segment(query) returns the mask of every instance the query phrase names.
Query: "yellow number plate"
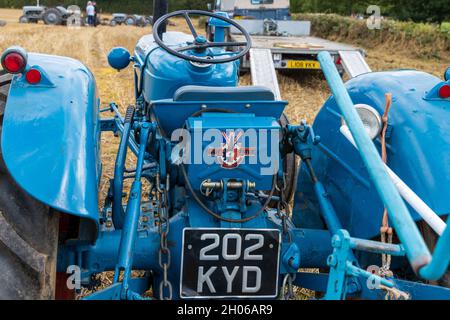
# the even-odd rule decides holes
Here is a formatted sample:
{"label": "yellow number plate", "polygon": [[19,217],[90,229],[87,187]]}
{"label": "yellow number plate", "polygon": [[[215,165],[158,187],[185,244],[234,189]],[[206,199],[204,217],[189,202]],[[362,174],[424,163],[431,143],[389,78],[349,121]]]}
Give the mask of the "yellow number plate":
{"label": "yellow number plate", "polygon": [[288,68],[293,69],[320,69],[320,63],[317,61],[312,61],[314,60],[309,61],[289,60],[287,66]]}

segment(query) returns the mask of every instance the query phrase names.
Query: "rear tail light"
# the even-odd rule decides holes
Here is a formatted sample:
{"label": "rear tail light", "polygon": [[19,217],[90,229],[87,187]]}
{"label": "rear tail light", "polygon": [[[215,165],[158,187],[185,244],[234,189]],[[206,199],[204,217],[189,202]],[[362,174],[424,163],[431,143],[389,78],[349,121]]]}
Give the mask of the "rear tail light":
{"label": "rear tail light", "polygon": [[41,72],[38,69],[32,68],[31,69],[27,71],[25,75],[26,81],[30,84],[37,84],[41,82],[42,76]]}
{"label": "rear tail light", "polygon": [[450,85],[445,84],[445,85],[442,86],[439,90],[439,96],[444,99],[446,99],[450,98]]}
{"label": "rear tail light", "polygon": [[2,55],[1,60],[1,64],[3,68],[9,73],[14,74],[22,73],[25,71],[27,64],[27,54],[23,49],[19,48],[11,48],[6,50],[4,54]]}

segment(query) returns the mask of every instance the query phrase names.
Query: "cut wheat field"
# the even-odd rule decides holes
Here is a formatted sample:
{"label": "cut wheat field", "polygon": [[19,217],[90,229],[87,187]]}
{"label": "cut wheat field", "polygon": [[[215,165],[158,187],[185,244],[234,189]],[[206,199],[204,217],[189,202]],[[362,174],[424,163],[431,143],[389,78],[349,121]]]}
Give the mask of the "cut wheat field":
{"label": "cut wheat field", "polygon": [[[139,38],[151,32],[151,28],[141,28],[121,26],[113,28],[108,26],[100,26],[96,28],[86,28],[72,29],[62,26],[46,26],[42,23],[35,25],[24,25],[17,23],[21,10],[0,9],[0,20],[7,20],[7,25],[0,28],[0,52],[13,45],[20,45],[30,52],[35,52],[72,57],[81,61],[88,66],[95,76],[103,107],[113,101],[119,104],[123,110],[128,105],[133,103],[134,94],[133,83],[133,74],[131,68],[119,73],[109,67],[107,61],[107,55],[110,49],[116,46],[122,46],[128,48],[132,53]],[[287,113],[293,123],[298,123],[302,118],[312,122],[330,93],[326,83],[321,74],[278,74],[282,97],[289,102]],[[401,68],[412,68],[425,71],[441,76],[447,66],[450,66],[450,60],[420,60],[411,56],[406,48],[399,49],[391,45],[375,49],[367,50],[367,61],[374,71]],[[103,178],[102,195],[106,192],[107,183],[112,174],[118,140],[110,134],[103,135],[102,153],[105,174]],[[187,31],[187,26],[180,20],[175,20],[171,30]],[[248,75],[241,78],[242,85],[248,85],[251,81]]]}

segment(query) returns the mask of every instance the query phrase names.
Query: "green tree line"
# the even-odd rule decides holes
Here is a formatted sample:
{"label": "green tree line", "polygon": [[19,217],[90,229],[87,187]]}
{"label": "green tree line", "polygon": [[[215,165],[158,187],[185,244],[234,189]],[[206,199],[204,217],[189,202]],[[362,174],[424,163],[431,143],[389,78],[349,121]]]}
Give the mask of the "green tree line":
{"label": "green tree line", "polygon": [[[392,17],[401,20],[408,20],[426,22],[435,22],[440,23],[450,19],[450,0],[291,0],[291,11],[294,13],[337,13],[342,15],[361,14],[365,14],[369,5],[376,5],[380,6],[382,15]],[[153,0],[98,0],[97,3],[100,9],[105,12],[122,12],[127,13],[152,14]],[[208,4],[214,0],[169,0],[169,7],[171,11],[183,9],[206,9]],[[41,4],[46,6],[65,5],[75,4],[83,8],[86,4],[87,0],[40,0]],[[0,0],[0,7],[5,7],[20,8],[25,5],[36,5],[36,0]]]}

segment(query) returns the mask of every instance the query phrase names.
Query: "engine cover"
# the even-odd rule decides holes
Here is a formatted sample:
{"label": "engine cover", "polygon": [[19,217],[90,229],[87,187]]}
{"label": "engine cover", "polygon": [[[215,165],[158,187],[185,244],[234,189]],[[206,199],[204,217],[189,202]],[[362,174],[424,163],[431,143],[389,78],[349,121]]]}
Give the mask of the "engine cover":
{"label": "engine cover", "polygon": [[189,179],[193,187],[198,190],[204,180],[219,181],[226,179],[237,179],[254,182],[257,190],[272,190],[273,175],[277,173],[280,165],[279,143],[281,135],[280,124],[272,117],[257,117],[252,114],[225,114],[207,113],[198,118],[189,118],[187,123],[190,139],[190,149],[187,170]]}

